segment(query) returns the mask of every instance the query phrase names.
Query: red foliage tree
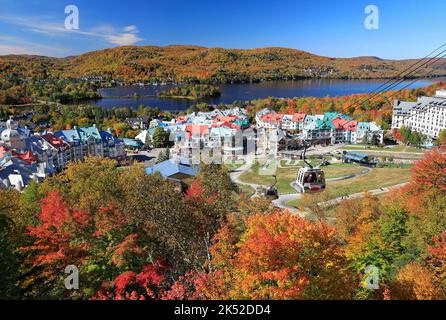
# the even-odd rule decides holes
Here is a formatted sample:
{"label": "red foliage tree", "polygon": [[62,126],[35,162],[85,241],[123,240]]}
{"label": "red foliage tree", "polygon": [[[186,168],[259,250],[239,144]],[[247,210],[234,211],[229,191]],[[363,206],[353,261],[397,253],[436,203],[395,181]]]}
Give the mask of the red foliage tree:
{"label": "red foliage tree", "polygon": [[132,271],[128,271],[121,274],[112,281],[107,281],[103,283],[100,289],[92,298],[94,300],[143,300],[152,299],[157,300],[161,298],[166,278],[164,273],[167,268],[162,259],[158,259],[151,264],[147,264],[140,273],[137,274]]}
{"label": "red foliage tree", "polygon": [[446,192],[446,153],[444,153],[439,150],[435,150],[425,154],[425,156],[422,160],[418,161],[414,167],[410,183],[410,191],[416,193],[435,192],[439,192],[444,195]]}
{"label": "red foliage tree", "polygon": [[[41,223],[35,227],[33,226],[28,227],[29,235],[36,239],[33,245],[22,249],[25,251],[37,252],[37,255],[33,256],[33,266],[52,266],[56,265],[65,266],[69,264],[76,264],[86,257],[89,247],[88,243],[84,241],[73,242],[73,236],[85,233],[92,219],[85,211],[78,211],[70,209],[59,193],[54,192],[48,194],[41,202],[41,211],[38,217]],[[51,273],[51,268],[44,268]]]}
{"label": "red foliage tree", "polygon": [[[103,279],[116,272],[140,265],[145,261],[141,258],[145,255],[147,249],[140,244],[140,235],[135,233],[133,229],[126,225],[123,214],[113,204],[90,213],[82,210],[73,210],[58,192],[50,192],[41,201],[41,210],[38,216],[39,223],[35,226],[28,227],[28,234],[35,240],[32,244],[20,249],[28,254],[25,265],[30,267],[32,271],[25,281],[27,285],[37,283],[39,279],[49,287],[56,287],[55,292],[64,288],[61,283],[61,275],[67,265],[76,265],[84,276],[83,280],[84,288],[90,288],[95,291]],[[72,294],[84,294],[80,292]]]}
{"label": "red foliage tree", "polygon": [[429,266],[434,272],[440,283],[445,283],[446,279],[446,233],[442,233],[441,237],[436,236],[433,240],[434,244],[428,247],[429,257],[427,260]]}
{"label": "red foliage tree", "polygon": [[198,274],[193,272],[190,272],[183,276],[180,276],[178,280],[167,290],[163,292],[162,299],[165,300],[202,300],[206,299],[205,290],[207,286],[207,278],[206,274],[202,273]]}

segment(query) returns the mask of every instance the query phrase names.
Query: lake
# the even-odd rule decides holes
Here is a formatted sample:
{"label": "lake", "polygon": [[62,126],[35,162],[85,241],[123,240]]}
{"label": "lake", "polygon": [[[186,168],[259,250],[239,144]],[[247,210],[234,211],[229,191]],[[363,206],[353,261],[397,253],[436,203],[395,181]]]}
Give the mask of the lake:
{"label": "lake", "polygon": [[[142,104],[147,106],[158,107],[162,110],[171,111],[183,111],[198,102],[204,102],[212,104],[217,104],[224,103],[229,104],[235,101],[244,101],[262,98],[273,97],[289,98],[298,97],[312,97],[341,96],[372,92],[388,80],[352,80],[318,79],[309,79],[307,80],[285,81],[275,81],[247,84],[223,84],[219,86],[221,93],[221,97],[200,100],[176,99],[171,99],[152,97],[159,93],[172,87],[174,85],[169,85],[157,86],[153,85],[143,86],[125,86],[100,89],[103,99],[94,101],[95,105],[105,108],[122,107],[130,107],[135,110]],[[409,86],[410,89],[424,87],[441,80],[439,79],[422,79]],[[399,85],[396,89],[400,89],[413,81],[408,81]],[[127,98],[122,97],[135,95],[151,97]]]}

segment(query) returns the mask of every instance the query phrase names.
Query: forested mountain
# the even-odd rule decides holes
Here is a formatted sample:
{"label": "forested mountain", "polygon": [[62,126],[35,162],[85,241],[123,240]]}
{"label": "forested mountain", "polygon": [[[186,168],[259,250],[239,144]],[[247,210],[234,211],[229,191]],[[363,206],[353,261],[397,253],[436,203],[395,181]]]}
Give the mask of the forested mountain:
{"label": "forested mountain", "polygon": [[[416,60],[385,60],[374,57],[336,58],[318,56],[307,52],[284,48],[269,48],[245,50],[234,49],[208,48],[196,46],[168,46],[164,47],[148,46],[126,46],[87,53],[79,56],[63,58],[54,58],[35,56],[21,56],[13,55],[0,57],[0,78],[14,75],[24,77],[45,78],[49,76],[79,78],[101,76],[103,80],[118,80],[126,83],[137,82],[155,82],[164,81],[218,83],[254,81],[281,79],[314,78],[388,78],[396,75],[412,64]],[[417,76],[424,77],[428,75],[433,76],[446,75],[446,67],[441,65],[446,61],[439,61],[433,66],[418,70]]]}

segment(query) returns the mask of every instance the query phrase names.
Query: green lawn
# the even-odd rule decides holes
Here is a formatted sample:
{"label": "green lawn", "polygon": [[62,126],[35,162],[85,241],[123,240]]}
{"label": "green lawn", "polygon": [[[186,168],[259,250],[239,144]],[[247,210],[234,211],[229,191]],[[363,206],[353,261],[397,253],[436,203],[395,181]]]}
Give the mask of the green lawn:
{"label": "green lawn", "polygon": [[[407,167],[405,168],[375,168],[367,175],[351,179],[332,182],[327,182],[327,189],[325,192],[329,193],[328,199],[332,199],[356,193],[362,192],[366,190],[373,190],[403,183],[409,180],[411,173],[411,168]],[[290,206],[298,206],[298,200],[294,200],[289,203]]]}
{"label": "green lawn", "polygon": [[[277,187],[280,193],[292,193],[296,190],[290,186],[290,183],[296,179],[298,169],[296,167],[288,169],[277,169]],[[274,177],[270,175],[260,175],[259,173],[258,166],[254,166],[254,167],[240,176],[240,180],[247,183],[260,184],[258,185],[270,186],[274,184]]]}
{"label": "green lawn", "polygon": [[[277,169],[277,186],[279,193],[283,194],[296,193],[296,190],[289,185],[296,179],[299,168],[297,167],[291,167],[289,168],[281,168]],[[352,164],[335,164],[323,168],[327,179],[334,178],[338,178],[349,175],[361,173],[365,168]],[[270,175],[259,175],[259,165],[254,165],[250,170],[242,174],[240,178],[243,182],[270,186],[274,184],[274,177]]]}
{"label": "green lawn", "polygon": [[341,147],[340,150],[345,150],[362,151],[366,153],[368,151],[398,152],[417,153],[424,153],[425,151],[414,147],[410,147],[405,145],[400,145],[390,146],[382,148],[374,146],[361,145],[357,144],[359,145],[346,145]]}
{"label": "green lawn", "polygon": [[359,174],[363,172],[366,168],[353,164],[332,164],[332,165],[321,168],[323,169],[325,173],[326,179],[330,179],[339,178],[347,176],[354,174]]}
{"label": "green lawn", "polygon": [[230,171],[234,171],[238,169],[246,163],[243,161],[235,161],[233,162],[223,164],[227,167],[227,169]]}

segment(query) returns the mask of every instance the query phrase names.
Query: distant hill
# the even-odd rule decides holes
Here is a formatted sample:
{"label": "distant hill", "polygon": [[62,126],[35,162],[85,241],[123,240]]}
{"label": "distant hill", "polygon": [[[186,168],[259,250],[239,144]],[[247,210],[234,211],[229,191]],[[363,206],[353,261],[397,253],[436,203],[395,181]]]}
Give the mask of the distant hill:
{"label": "distant hill", "polygon": [[[214,48],[208,48],[196,46],[168,46],[164,47],[148,46],[126,46],[91,52],[78,56],[64,58],[54,58],[35,56],[18,55],[0,56],[0,76],[16,74],[26,77],[44,78],[51,75],[63,77],[104,76],[108,79],[114,79],[127,83],[147,81],[205,82],[213,83],[242,82],[268,80],[310,78],[356,79],[377,78],[392,78],[417,60],[386,60],[375,57],[335,58],[319,56],[303,51],[278,47],[246,50]],[[417,76],[421,77],[446,75],[446,66],[440,66],[445,60],[432,67],[420,69]]]}

